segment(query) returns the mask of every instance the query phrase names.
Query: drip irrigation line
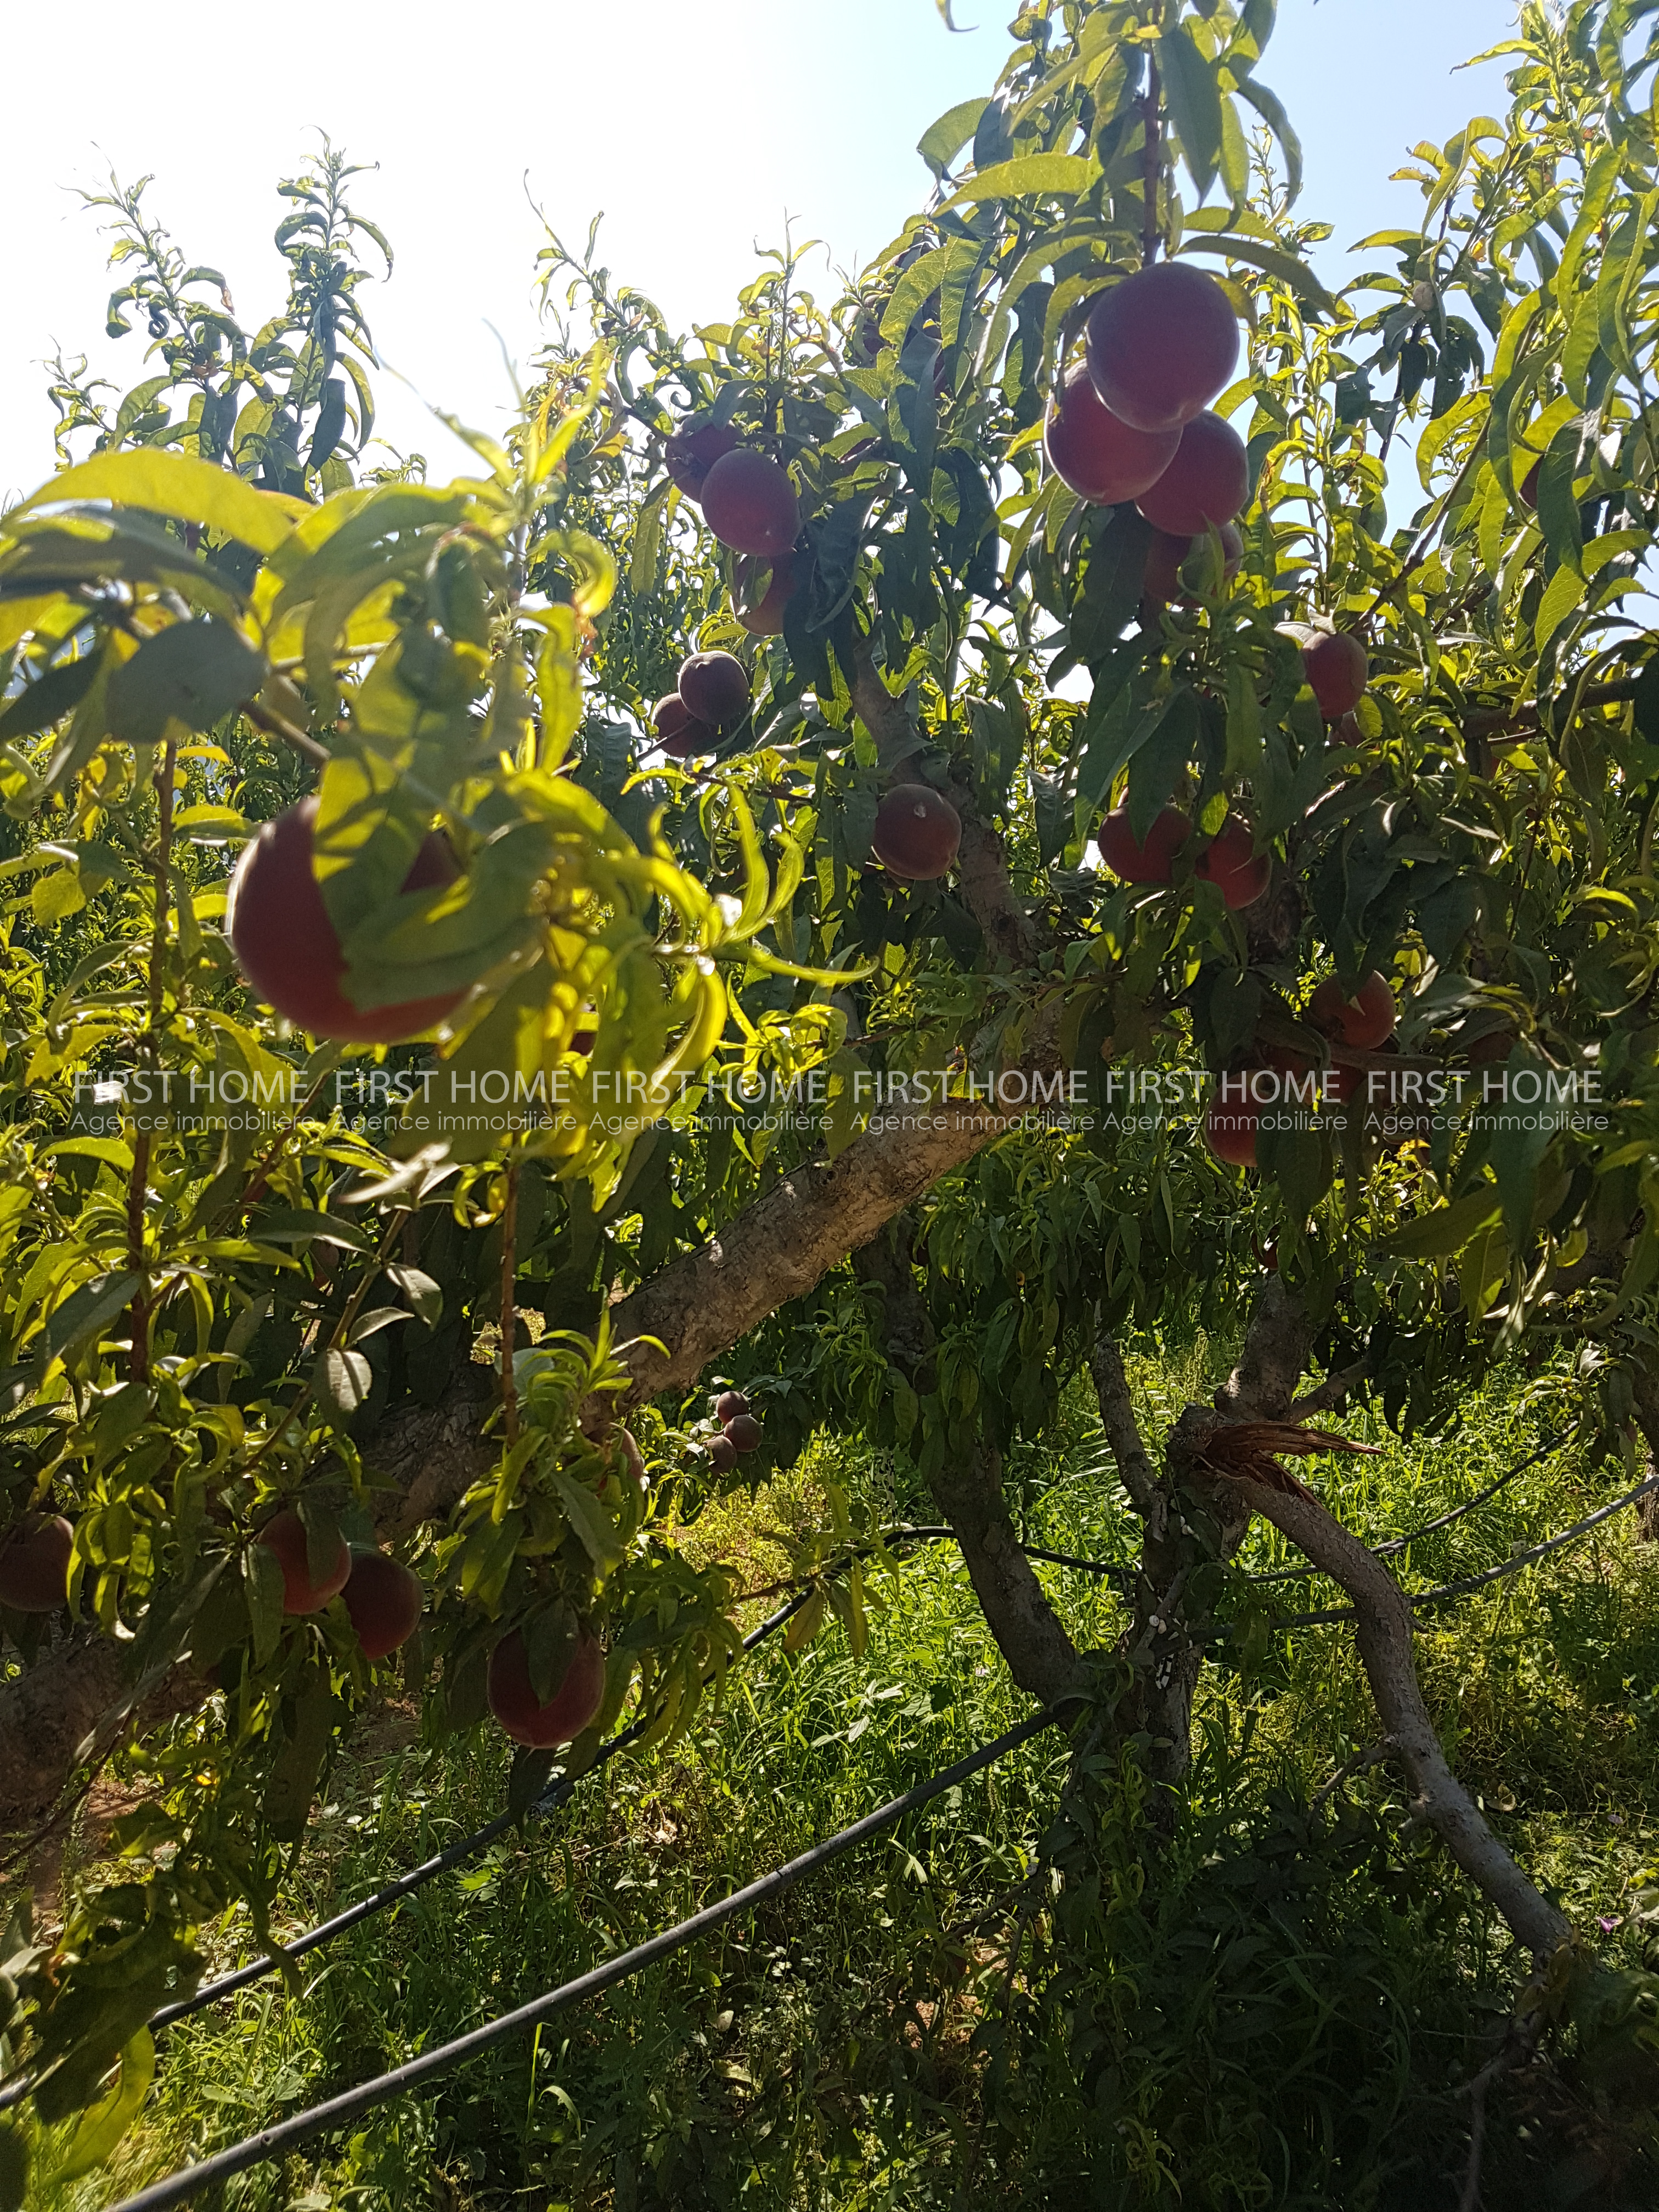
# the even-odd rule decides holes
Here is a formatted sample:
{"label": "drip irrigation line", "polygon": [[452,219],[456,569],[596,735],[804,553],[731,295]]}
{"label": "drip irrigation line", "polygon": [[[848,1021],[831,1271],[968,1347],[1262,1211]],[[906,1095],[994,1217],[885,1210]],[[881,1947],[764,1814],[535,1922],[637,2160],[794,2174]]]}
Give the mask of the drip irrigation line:
{"label": "drip irrigation line", "polygon": [[[1520,1475],[1547,1459],[1570,1440],[1572,1431],[1563,1431],[1479,1492],[1455,1508],[1411,1531],[1370,1547],[1374,1557],[1382,1558],[1400,1553],[1425,1536],[1445,1528],[1478,1509]],[[1244,1579],[1255,1583],[1307,1577],[1320,1571],[1310,1562],[1299,1565],[1249,1575]]]}
{"label": "drip irrigation line", "polygon": [[[1435,1606],[1469,1594],[1511,1576],[1573,1541],[1659,1488],[1658,1474],[1650,1476],[1621,1497],[1600,1508],[1565,1530],[1483,1572],[1422,1591],[1403,1593],[1413,1608]],[[1347,1621],[1357,1617],[1355,1607],[1345,1607],[1272,1620],[1267,1624],[1274,1631]]]}
{"label": "drip irrigation line", "polygon": [[[1072,1554],[1023,1543],[1019,1547],[1028,1558],[1056,1565],[1101,1578],[1114,1580],[1128,1588],[1136,1579],[1133,1570],[1117,1564],[1083,1559]],[[885,1532],[884,1539],[890,1546],[899,1542],[959,1540],[957,1532],[946,1525],[908,1526]]]}
{"label": "drip irrigation line", "polygon": [[623,1982],[675,1953],[720,1925],[772,1898],[987,1767],[1058,1720],[1057,1712],[1039,1713],[871,1814],[726,1898],[602,1965],[482,2027],[422,2055],[398,2068],[301,2112],[120,2202],[112,2212],[161,2212],[252,2166],[282,2157],[299,2145],[357,2118],[362,2113],[453,2070],[485,2051]]}
{"label": "drip irrigation line", "polygon": [[[523,1819],[544,1817],[568,1801],[580,1781],[600,1770],[646,1732],[655,1716],[647,1713],[608,1740],[580,1776],[558,1778],[521,1814],[507,1811],[283,1947],[285,1960],[299,1958],[412,1893],[424,1884],[483,1850]],[[264,1956],[200,1987],[192,1996],[162,2008],[150,2016],[148,2025],[153,2031],[198,2011],[224,1996],[277,1972],[283,1961],[273,1956]],[[743,1650],[750,1651],[783,1626],[805,1605],[810,1592],[801,1592],[744,1638]]]}

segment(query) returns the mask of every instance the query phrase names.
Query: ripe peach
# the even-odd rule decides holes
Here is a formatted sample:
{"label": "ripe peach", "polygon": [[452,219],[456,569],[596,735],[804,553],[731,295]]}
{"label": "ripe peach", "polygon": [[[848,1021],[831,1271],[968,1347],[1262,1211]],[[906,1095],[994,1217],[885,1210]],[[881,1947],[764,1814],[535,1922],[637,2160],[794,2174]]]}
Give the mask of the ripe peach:
{"label": "ripe peach", "polygon": [[488,1666],[488,1702],[492,1715],[514,1741],[543,1750],[573,1742],[591,1724],[604,1702],[606,1660],[602,1648],[589,1630],[583,1629],[563,1677],[546,1704],[538,1703],[531,1680],[528,1654],[522,1632],[515,1629],[495,1646]]}
{"label": "ripe peach", "polygon": [[744,1454],[757,1449],[763,1441],[763,1432],[760,1422],[750,1413],[744,1411],[726,1419],[723,1426],[723,1433],[735,1452]]}
{"label": "ripe peach", "polygon": [[1271,872],[1271,860],[1267,854],[1255,855],[1253,834],[1249,824],[1238,817],[1229,817],[1195,863],[1194,874],[1200,878],[1217,884],[1229,909],[1239,909],[1253,902],[1266,890]]}
{"label": "ripe peach", "polygon": [[708,471],[701,493],[705,520],[715,537],[733,550],[756,557],[775,557],[791,550],[800,527],[796,495],[787,472],[769,457],[755,450],[740,447],[720,458]]}
{"label": "ripe peach", "polygon": [[286,1616],[305,1616],[320,1612],[345,1586],[353,1570],[353,1556],[343,1539],[338,1539],[335,1559],[320,1580],[313,1581],[309,1563],[307,1530],[297,1510],[284,1508],[260,1532],[257,1540],[274,1553],[283,1571],[284,1589],[283,1612]]}
{"label": "ripe peach", "polygon": [[1352,632],[1327,630],[1310,625],[1285,625],[1282,633],[1294,636],[1300,648],[1304,672],[1325,721],[1336,722],[1352,711],[1365,690],[1369,672],[1369,660],[1362,643]]}
{"label": "ripe peach", "polygon": [[1152,434],[1135,430],[1115,416],[1099,399],[1085,365],[1079,363],[1070,371],[1046,421],[1044,443],[1050,465],[1069,488],[1092,503],[1109,505],[1133,500],[1151,489],[1173,459],[1182,440],[1179,428]]}
{"label": "ripe peach", "polygon": [[738,1461],[737,1449],[728,1437],[723,1432],[709,1439],[706,1447],[713,1472],[720,1474],[731,1472],[736,1468]]}
{"label": "ripe peach", "polygon": [[1207,1146],[1218,1159],[1231,1166],[1253,1168],[1256,1165],[1256,1149],[1260,1115],[1253,1103],[1217,1098],[1212,1101],[1205,1115],[1204,1134]]}
{"label": "ripe peach", "polygon": [[1137,842],[1130,828],[1127,806],[1121,806],[1104,817],[1097,840],[1105,866],[1122,880],[1137,884],[1168,884],[1173,878],[1175,857],[1193,833],[1190,819],[1183,811],[1166,805],[1152,822],[1144,842]]}
{"label": "ripe peach", "polygon": [[[246,982],[282,1016],[315,1036],[361,1044],[401,1042],[435,1027],[465,996],[460,990],[361,1010],[342,991],[345,960],[313,870],[313,836],[319,801],[311,795],[264,826],[245,850],[232,877],[225,921],[226,933]],[[406,894],[453,881],[458,872],[447,841],[434,831],[425,840],[403,884]]]}
{"label": "ripe peach", "polygon": [[735,1390],[726,1390],[720,1394],[715,1403],[715,1418],[724,1424],[741,1415],[748,1415],[750,1411],[750,1402],[744,1393]]}
{"label": "ripe peach", "polygon": [[665,465],[671,481],[688,497],[699,501],[708,474],[714,463],[737,449],[741,442],[738,434],[728,426],[708,423],[694,428],[683,428],[671,434],[665,446]]}
{"label": "ripe peach", "polygon": [[1177,453],[1164,471],[1137,502],[1141,514],[1158,528],[1174,535],[1196,536],[1212,524],[1218,527],[1232,520],[1244,507],[1249,499],[1249,464],[1246,447],[1230,424],[1208,412],[1198,414],[1184,428]]}
{"label": "ripe peach", "polygon": [[1396,1001],[1388,981],[1380,971],[1371,970],[1352,999],[1346,996],[1336,977],[1328,977],[1316,986],[1310,1000],[1309,1015],[1315,1025],[1340,1043],[1357,1050],[1376,1050],[1394,1034],[1397,1016]]}
{"label": "ripe peach", "polygon": [[683,663],[678,676],[678,695],[690,714],[710,728],[722,732],[737,726],[749,711],[751,693],[749,676],[738,659],[721,650],[695,653]]}
{"label": "ripe peach", "polygon": [[424,1589],[419,1577],[403,1563],[376,1549],[354,1549],[343,1600],[366,1657],[375,1662],[402,1646],[418,1628],[424,1608]]}
{"label": "ripe peach", "polygon": [[769,580],[763,595],[750,599],[761,573],[764,573],[766,563],[746,559],[739,564],[734,593],[738,623],[751,635],[763,637],[783,635],[785,611],[795,588],[795,564],[789,557],[780,557],[771,564]]}
{"label": "ripe peach", "polygon": [[933,880],[946,874],[957,857],[961,840],[961,820],[951,803],[929,786],[908,782],[892,787],[878,806],[871,842],[876,856],[893,875],[909,881]]}
{"label": "ripe peach", "polygon": [[1153,264],[1104,291],[1091,311],[1085,333],[1088,369],[1101,402],[1129,427],[1150,434],[1179,428],[1207,407],[1231,380],[1239,356],[1238,325],[1232,304],[1215,279],[1180,261]]}
{"label": "ripe peach", "polygon": [[66,1603],[68,1576],[73,1548],[73,1528],[66,1518],[34,1514],[27,1516],[0,1534],[0,1607],[27,1613],[51,1613]]}
{"label": "ripe peach", "polygon": [[694,715],[678,692],[659,700],[652,713],[653,726],[663,750],[672,757],[682,759],[711,750],[718,741],[718,733]]}

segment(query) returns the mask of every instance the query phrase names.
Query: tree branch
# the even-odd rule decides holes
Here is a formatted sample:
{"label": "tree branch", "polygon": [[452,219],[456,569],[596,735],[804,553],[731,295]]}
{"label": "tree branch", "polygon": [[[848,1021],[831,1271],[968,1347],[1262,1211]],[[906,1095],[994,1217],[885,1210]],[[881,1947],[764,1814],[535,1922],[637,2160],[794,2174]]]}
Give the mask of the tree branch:
{"label": "tree branch", "polygon": [[1276,1273],[1268,1276],[1254,1304],[1238,1364],[1214,1398],[1216,1408],[1234,1421],[1284,1419],[1287,1416],[1309,1355],[1312,1332],[1300,1297]]}
{"label": "tree branch", "polygon": [[831,1267],[868,1242],[896,1213],[1004,1132],[1022,1109],[951,1101],[917,1111],[890,1115],[855,1139],[836,1159],[812,1161],[780,1179],[702,1249],[672,1264],[611,1309],[611,1337],[636,1379],[628,1403],[693,1385],[704,1367],[781,1305],[812,1289]]}
{"label": "tree branch", "polygon": [[1158,1474],[1139,1431],[1121,1352],[1115,1339],[1105,1334],[1097,1334],[1090,1360],[1104,1431],[1126,1492],[1142,1519],[1152,1519],[1162,1505]]}
{"label": "tree branch", "polygon": [[[956,1536],[987,1621],[1018,1686],[1048,1704],[1079,1693],[1083,1674],[1080,1658],[1019,1543],[1003,1492],[1001,1455],[981,1433],[965,1453],[946,1460],[929,1479],[933,1494]],[[924,1403],[934,1388],[935,1333],[915,1279],[907,1224],[900,1219],[858,1252],[854,1261],[860,1278],[883,1294],[884,1343],[892,1363],[902,1370]]]}
{"label": "tree branch", "polygon": [[1224,1482],[1346,1590],[1357,1611],[1357,1641],[1378,1712],[1416,1795],[1413,1812],[1439,1836],[1466,1875],[1498,1911],[1540,1967],[1574,1933],[1566,1916],[1545,1899],[1492,1831],[1448,1763],[1422,1696],[1413,1661],[1412,1609],[1404,1594],[1376,1559],[1313,1497],[1273,1489],[1247,1478],[1231,1477]]}

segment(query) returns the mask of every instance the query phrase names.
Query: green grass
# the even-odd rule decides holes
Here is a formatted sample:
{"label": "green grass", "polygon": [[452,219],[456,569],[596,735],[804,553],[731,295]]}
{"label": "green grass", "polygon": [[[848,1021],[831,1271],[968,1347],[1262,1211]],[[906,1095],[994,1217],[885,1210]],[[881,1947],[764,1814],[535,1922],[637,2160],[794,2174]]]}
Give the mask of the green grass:
{"label": "green grass", "polygon": [[[1095,1887],[1037,1898],[1012,1960],[1001,1921],[966,1928],[1035,1864],[1066,1776],[1060,1739],[1046,1736],[794,1891],[543,2032],[363,2120],[357,2134],[235,2179],[209,2202],[216,2212],[580,2208],[580,2212],[843,2212],[900,2206],[1330,2207],[1350,2212],[1428,2212],[1455,2204],[1468,2113],[1458,2098],[1515,1984],[1504,1935],[1429,1842],[1404,1832],[1397,1781],[1382,1767],[1356,1779],[1310,1825],[1307,1798],[1377,1732],[1348,1630],[1256,1634],[1205,1680],[1191,1820],[1147,1893],[1109,1821],[1095,1845]],[[302,1998],[267,1984],[167,2033],[156,2098],[110,2174],[38,2198],[40,2212],[93,2212],[154,2178],[523,2002],[817,1841],[1007,1726],[1021,1711],[952,1549],[939,1546],[905,1565],[858,1664],[835,1628],[795,1656],[770,1644],[679,1745],[586,1784],[574,1804],[305,1961]],[[1517,1853],[1624,1966],[1643,1963],[1659,1771],[1659,1547],[1637,1544],[1633,1515],[1436,1619],[1419,1652],[1429,1695],[1461,1770]],[[439,1753],[398,1742],[395,1716],[338,1772],[305,1857],[291,1924],[304,1926],[489,1817],[501,1804],[505,1761],[488,1739]],[[1567,2068],[1510,2083],[1493,2101],[1486,2209],[1659,2202],[1633,2126]],[[1552,1424],[1510,1385],[1472,1405],[1453,1440],[1388,1445],[1382,1458],[1311,1463],[1333,1509],[1372,1542],[1447,1509],[1526,1454]],[[1021,1454],[1012,1468],[1030,1541],[1124,1560],[1135,1543],[1085,1395],[1076,1392],[1053,1452]],[[1560,1456],[1395,1564],[1413,1588],[1496,1564],[1628,1486],[1626,1474]],[[933,1517],[890,1464],[821,1445],[786,1482],[699,1522],[698,1541],[771,1577],[766,1527],[810,1516],[821,1478],[862,1486],[885,1513]],[[1108,1585],[1042,1571],[1079,1641],[1109,1647],[1122,1616]],[[1138,1364],[1133,1378],[1154,1430],[1221,1364],[1200,1342],[1179,1365]],[[1310,1577],[1259,1588],[1275,1613],[1340,1601]],[[1285,1563],[1273,1531],[1254,1531],[1243,1563],[1255,1571]],[[216,1930],[216,1964],[242,1955],[248,1929]]]}

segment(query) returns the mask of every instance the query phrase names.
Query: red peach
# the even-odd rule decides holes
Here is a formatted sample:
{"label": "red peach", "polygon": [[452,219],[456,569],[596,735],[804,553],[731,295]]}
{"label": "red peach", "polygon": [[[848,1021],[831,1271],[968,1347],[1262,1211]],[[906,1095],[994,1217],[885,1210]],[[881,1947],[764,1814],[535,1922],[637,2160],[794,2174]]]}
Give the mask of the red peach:
{"label": "red peach", "polygon": [[63,1516],[28,1515],[0,1534],[0,1607],[27,1613],[49,1613],[56,1611],[67,1601],[67,1581],[73,1549],[73,1528]]}
{"label": "red peach", "polygon": [[1231,301],[1214,279],[1179,260],[1155,264],[1112,286],[1093,304],[1085,331],[1089,373],[1101,402],[1129,427],[1148,433],[1164,432],[1188,423],[1223,392],[1232,377],[1239,356],[1239,325]]}
{"label": "red peach", "polygon": [[1314,990],[1310,1001],[1310,1018],[1319,1029],[1343,1045],[1356,1050],[1376,1050],[1394,1034],[1397,1018],[1396,1002],[1387,979],[1379,971],[1372,970],[1364,980],[1352,999],[1347,996],[1335,976],[1325,978]]}
{"label": "red peach", "polygon": [[547,1749],[573,1742],[589,1726],[603,1705],[605,1683],[605,1655],[597,1639],[584,1628],[565,1674],[547,1703],[538,1702],[531,1679],[528,1654],[522,1632],[515,1630],[496,1644],[490,1656],[488,1674],[488,1700],[490,1711],[510,1739],[533,1748]]}
{"label": "red peach", "polygon": [[1249,824],[1238,817],[1229,817],[1195,863],[1194,873],[1200,879],[1213,883],[1220,890],[1228,909],[1237,909],[1251,904],[1266,890],[1271,873],[1271,861],[1267,854],[1255,854],[1253,834]]}
{"label": "red peach", "polygon": [[[225,921],[226,934],[245,980],[278,1014],[315,1036],[360,1044],[401,1042],[432,1029],[459,1004],[465,993],[458,990],[366,1009],[354,1006],[342,990],[346,963],[313,869],[313,839],[319,800],[311,795],[264,826],[245,850],[231,879]],[[447,841],[435,831],[426,838],[404,881],[408,894],[453,881],[458,872]]]}
{"label": "red peach", "polygon": [[722,732],[738,725],[749,710],[751,694],[750,678],[741,662],[733,655],[720,650],[696,653],[683,662],[677,681],[678,694],[689,713],[704,725]]}
{"label": "red peach", "polygon": [[1085,365],[1079,364],[1071,370],[1046,421],[1044,443],[1050,465],[1069,488],[1093,504],[1111,505],[1135,499],[1152,487],[1172,461],[1182,441],[1179,427],[1153,434],[1134,429],[1115,416],[1099,399]]}
{"label": "red peach", "polygon": [[1189,817],[1180,809],[1166,805],[1154,819],[1143,842],[1137,842],[1130,827],[1127,806],[1119,806],[1103,818],[1097,840],[1104,865],[1121,879],[1135,884],[1168,884],[1172,879],[1176,855],[1193,833]]}
{"label": "red peach", "polygon": [[683,428],[669,436],[665,447],[665,465],[671,481],[688,497],[699,501],[708,474],[715,462],[738,448],[741,442],[738,434],[729,426],[708,423],[694,428]]}
{"label": "red peach", "polygon": [[787,472],[767,456],[751,448],[738,447],[714,463],[705,479],[702,495],[704,519],[715,537],[733,550],[753,556],[772,558],[790,551],[799,530],[799,517],[796,495]]}
{"label": "red peach", "polygon": [[1249,462],[1246,447],[1230,424],[1207,411],[1196,416],[1184,428],[1176,455],[1157,481],[1138,501],[1140,513],[1158,528],[1173,535],[1194,537],[1212,524],[1218,528],[1241,514],[1249,499]]}
{"label": "red peach", "polygon": [[353,1569],[353,1554],[343,1538],[338,1540],[334,1561],[319,1581],[312,1580],[307,1529],[297,1510],[284,1508],[259,1533],[257,1541],[274,1553],[282,1570],[284,1587],[283,1612],[286,1616],[307,1616],[321,1611],[345,1586]]}
{"label": "red peach", "polygon": [[364,1549],[352,1552],[349,1574],[343,1590],[343,1602],[366,1657],[376,1662],[402,1646],[417,1630],[424,1610],[424,1589],[419,1577],[404,1564],[378,1550]]}
{"label": "red peach", "polygon": [[909,881],[933,880],[945,874],[956,859],[961,842],[961,817],[948,800],[927,785],[908,783],[894,786],[884,797],[877,811],[871,842],[875,855],[893,875]]}

